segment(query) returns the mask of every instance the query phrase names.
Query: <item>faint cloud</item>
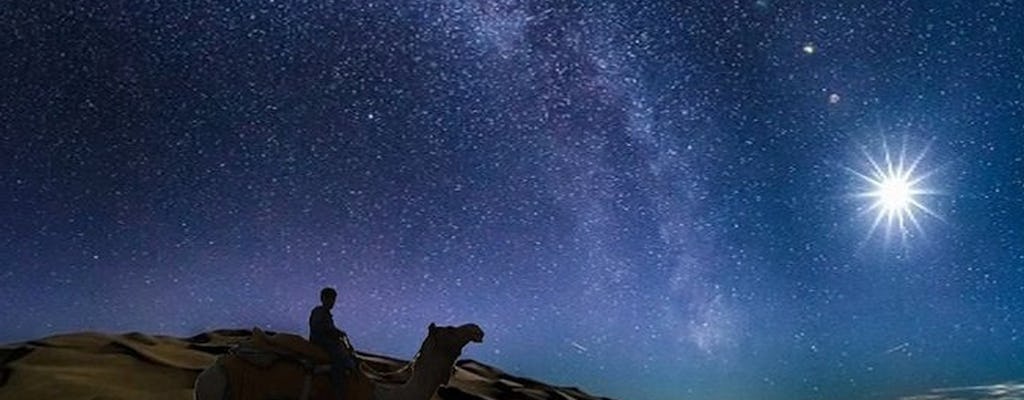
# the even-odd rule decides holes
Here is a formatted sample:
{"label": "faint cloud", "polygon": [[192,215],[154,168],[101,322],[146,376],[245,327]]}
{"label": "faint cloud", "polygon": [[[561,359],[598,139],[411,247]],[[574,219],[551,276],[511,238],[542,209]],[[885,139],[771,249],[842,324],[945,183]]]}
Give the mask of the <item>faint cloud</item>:
{"label": "faint cloud", "polygon": [[1024,400],[1024,383],[1012,381],[1003,383],[988,385],[942,388],[932,389],[926,394],[907,396],[899,398],[902,400],[1007,400]]}

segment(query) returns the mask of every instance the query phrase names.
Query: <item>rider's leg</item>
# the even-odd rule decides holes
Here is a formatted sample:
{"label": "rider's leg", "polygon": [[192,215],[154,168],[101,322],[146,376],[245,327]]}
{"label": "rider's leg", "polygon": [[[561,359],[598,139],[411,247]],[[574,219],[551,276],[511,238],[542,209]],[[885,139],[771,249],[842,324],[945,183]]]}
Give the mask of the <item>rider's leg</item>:
{"label": "rider's leg", "polygon": [[328,350],[331,361],[331,370],[329,375],[330,377],[332,387],[336,398],[340,400],[343,399],[346,384],[344,376],[345,372],[348,367],[348,356],[339,348]]}

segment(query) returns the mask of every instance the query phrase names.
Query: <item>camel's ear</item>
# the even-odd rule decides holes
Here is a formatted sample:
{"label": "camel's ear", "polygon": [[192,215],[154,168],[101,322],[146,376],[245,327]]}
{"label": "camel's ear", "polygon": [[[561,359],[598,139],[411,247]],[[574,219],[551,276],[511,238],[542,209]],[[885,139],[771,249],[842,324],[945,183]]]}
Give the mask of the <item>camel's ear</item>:
{"label": "camel's ear", "polygon": [[435,323],[432,322],[428,327],[428,330],[432,332],[436,327]]}

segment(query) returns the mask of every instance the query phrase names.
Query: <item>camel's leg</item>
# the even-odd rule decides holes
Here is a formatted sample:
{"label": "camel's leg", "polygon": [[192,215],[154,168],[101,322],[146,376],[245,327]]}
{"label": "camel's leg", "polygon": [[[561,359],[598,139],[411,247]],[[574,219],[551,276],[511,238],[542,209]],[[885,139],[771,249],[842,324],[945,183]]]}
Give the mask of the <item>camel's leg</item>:
{"label": "camel's leg", "polygon": [[227,392],[227,381],[226,374],[223,367],[218,363],[215,364],[206,369],[198,375],[195,382],[194,395],[194,400],[227,400],[226,396]]}

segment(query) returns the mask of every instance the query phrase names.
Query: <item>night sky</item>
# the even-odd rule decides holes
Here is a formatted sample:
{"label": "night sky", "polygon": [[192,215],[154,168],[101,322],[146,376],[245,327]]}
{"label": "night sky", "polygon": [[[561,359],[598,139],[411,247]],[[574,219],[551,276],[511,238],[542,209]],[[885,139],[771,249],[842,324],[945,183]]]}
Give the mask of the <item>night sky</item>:
{"label": "night sky", "polygon": [[719,2],[653,1],[270,1],[4,2],[0,12],[0,342],[25,340],[73,330],[130,331],[186,336],[208,329],[253,327],[306,334],[308,313],[324,285],[340,291],[335,318],[361,350],[411,358],[430,324],[481,324],[488,336],[463,354],[512,373],[620,399],[890,399],[939,387],[994,384],[1024,378],[1024,28],[1024,4],[1010,0],[824,2],[753,0]]}

